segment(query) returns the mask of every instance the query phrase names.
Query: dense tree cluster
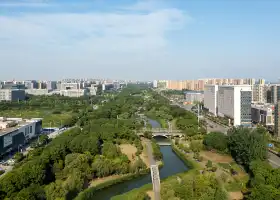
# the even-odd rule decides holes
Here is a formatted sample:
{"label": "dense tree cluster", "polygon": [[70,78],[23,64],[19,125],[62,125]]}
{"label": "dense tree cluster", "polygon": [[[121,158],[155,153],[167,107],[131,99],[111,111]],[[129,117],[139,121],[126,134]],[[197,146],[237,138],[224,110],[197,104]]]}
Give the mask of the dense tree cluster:
{"label": "dense tree cluster", "polygon": [[[120,93],[114,100],[109,101],[102,106],[95,112],[89,110],[86,103],[82,106],[78,103],[79,107],[76,107],[84,112],[78,111],[77,119],[79,127],[73,128],[52,140],[45,148],[39,147],[30,152],[22,164],[19,165],[0,179],[0,199],[8,198],[12,200],[15,199],[73,199],[75,195],[86,187],[88,182],[95,178],[107,176],[113,174],[124,174],[130,172],[136,173],[147,167],[139,157],[132,165],[126,155],[122,154],[118,146],[121,142],[127,142],[133,144],[137,147],[139,156],[143,148],[139,138],[134,132],[143,126],[142,122],[137,117],[137,112],[144,102],[142,97],[134,96],[130,92],[139,93],[135,88],[127,88]],[[41,99],[41,104],[30,103],[31,107],[46,105],[50,105]],[[40,143],[48,142],[44,138],[40,138]],[[65,104],[73,101],[65,98]]]}
{"label": "dense tree cluster", "polygon": [[227,152],[228,142],[228,138],[224,133],[218,132],[212,132],[204,136],[203,143],[208,150],[215,149],[222,152]]}
{"label": "dense tree cluster", "polygon": [[250,166],[250,170],[252,173],[253,178],[252,179],[250,183],[251,183],[252,190],[250,196],[249,194],[248,200],[264,200],[262,199],[271,200],[276,200],[280,199],[280,168],[274,169],[266,162],[258,160],[255,161],[251,162]]}
{"label": "dense tree cluster", "polygon": [[163,156],[161,151],[160,150],[160,146],[155,142],[157,141],[152,140],[152,144],[153,156],[155,160],[162,160]]}
{"label": "dense tree cluster", "polygon": [[217,181],[215,177],[210,175],[191,174],[189,175],[182,177],[184,178],[179,178],[173,179],[167,182],[163,182],[161,185],[161,199],[164,200],[187,200],[191,199],[210,200],[226,200],[228,199],[227,192],[222,189],[222,187]]}
{"label": "dense tree cluster", "polygon": [[147,100],[145,105],[146,111],[146,115],[151,118],[161,122],[162,119],[165,123],[161,123],[162,126],[166,126],[166,121],[172,121],[170,120],[176,119],[176,128],[177,128],[183,131],[186,135],[191,136],[199,134],[203,134],[207,131],[198,124],[196,115],[176,105],[170,105],[170,103],[167,99],[156,93],[152,93],[152,98],[150,98],[148,102]]}
{"label": "dense tree cluster", "polygon": [[251,175],[251,178],[249,186],[249,195],[247,195],[247,199],[252,200],[260,200],[264,199],[269,200],[276,200],[280,199],[280,169],[274,169],[270,166],[266,160],[267,158],[267,151],[268,139],[266,131],[264,128],[259,127],[255,129],[251,129],[242,127],[234,128],[229,130],[227,136],[226,136],[221,133],[211,133],[204,137],[204,142],[203,142],[207,149],[215,149],[226,152],[228,149],[228,151],[236,161],[238,163],[244,166]]}
{"label": "dense tree cluster", "polygon": [[237,162],[238,163],[243,165],[247,168],[251,162],[255,160],[265,160],[267,157],[267,148],[268,142],[266,134],[266,131],[262,128],[252,129],[240,127],[241,128],[233,128],[228,131],[229,138],[228,139],[228,148],[232,156]]}

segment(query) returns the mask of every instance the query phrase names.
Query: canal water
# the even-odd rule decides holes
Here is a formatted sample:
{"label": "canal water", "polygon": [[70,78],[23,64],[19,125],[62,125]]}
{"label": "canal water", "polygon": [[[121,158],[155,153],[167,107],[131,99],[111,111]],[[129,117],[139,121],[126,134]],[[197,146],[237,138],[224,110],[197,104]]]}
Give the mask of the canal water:
{"label": "canal water", "polygon": [[[122,194],[127,192],[133,189],[138,188],[146,184],[151,183],[151,178],[150,173],[147,174],[142,176],[125,182],[110,186],[110,187],[97,191],[94,195],[95,199],[102,200],[109,200],[114,196]],[[187,166],[182,162],[172,150],[171,146],[160,146],[160,149],[163,155],[163,159],[164,165],[160,170],[160,178],[163,179],[175,174],[183,172],[188,170]],[[160,128],[160,124],[157,121],[153,120],[149,120],[150,124],[155,128]],[[162,142],[166,143],[169,140],[162,138],[156,138],[159,144]]]}

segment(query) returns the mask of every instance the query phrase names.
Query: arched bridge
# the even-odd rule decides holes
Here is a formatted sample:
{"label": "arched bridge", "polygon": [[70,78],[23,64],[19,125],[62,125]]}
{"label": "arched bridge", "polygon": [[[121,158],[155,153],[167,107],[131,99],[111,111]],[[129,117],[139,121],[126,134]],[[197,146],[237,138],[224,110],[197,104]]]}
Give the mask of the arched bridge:
{"label": "arched bridge", "polygon": [[152,136],[154,137],[159,136],[168,137],[173,136],[178,137],[182,137],[184,134],[179,130],[168,129],[160,128],[153,128],[149,129],[145,128],[140,132],[137,134],[140,136],[144,136],[144,132],[147,131],[148,131],[152,132]]}

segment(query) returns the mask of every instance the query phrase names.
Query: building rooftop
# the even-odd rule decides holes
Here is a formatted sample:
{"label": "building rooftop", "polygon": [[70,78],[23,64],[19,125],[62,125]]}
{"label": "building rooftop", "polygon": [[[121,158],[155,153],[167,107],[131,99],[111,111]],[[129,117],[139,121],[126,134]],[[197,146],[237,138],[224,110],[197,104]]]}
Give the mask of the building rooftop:
{"label": "building rooftop", "polygon": [[274,110],[275,105],[274,104],[266,103],[264,104],[251,104],[251,107],[254,108],[262,109],[267,110]]}
{"label": "building rooftop", "polygon": [[14,122],[16,123],[15,126],[2,129],[0,129],[0,136],[7,134],[22,127],[31,123],[34,122],[35,122],[43,119],[39,118],[26,119],[18,118],[8,118],[0,117],[0,123],[5,123],[5,122],[9,123],[10,122]]}

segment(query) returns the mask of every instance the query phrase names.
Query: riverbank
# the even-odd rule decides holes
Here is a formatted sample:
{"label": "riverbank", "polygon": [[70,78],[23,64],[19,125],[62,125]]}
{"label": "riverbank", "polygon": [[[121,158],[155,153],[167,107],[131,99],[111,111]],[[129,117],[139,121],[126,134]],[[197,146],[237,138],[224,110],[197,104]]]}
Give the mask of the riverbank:
{"label": "riverbank", "polygon": [[106,181],[96,185],[93,187],[88,188],[80,193],[79,194],[75,199],[76,200],[90,200],[94,198],[97,191],[104,189],[113,185],[134,179],[140,177],[149,173],[150,171],[150,169],[148,168],[136,174],[128,174],[114,177],[113,179],[110,179]]}
{"label": "riverbank", "polygon": [[[190,160],[181,152],[180,151],[176,146],[172,145],[173,146],[161,146],[161,152],[162,150],[164,156],[163,157],[165,161],[165,165],[164,166],[160,172],[161,179],[161,183],[172,181],[178,177],[181,178],[185,176],[187,175],[185,174],[194,174],[196,173],[199,166],[195,161]],[[112,197],[111,200],[137,200],[136,196],[137,197],[144,194],[148,195],[152,200],[153,198],[153,191],[152,184],[149,183],[139,188],[135,189],[132,190],[126,193],[116,196]],[[170,162],[169,158],[166,156],[165,149],[170,149],[171,152],[181,161],[184,166],[186,166],[186,171],[180,172],[178,170],[178,172],[166,177],[161,175],[166,173],[166,171],[170,171],[172,168],[176,167],[176,162]],[[170,166],[165,166],[168,165]]]}
{"label": "riverbank", "polygon": [[[154,121],[155,121],[159,124],[158,126],[154,126],[154,124],[151,124],[153,128],[168,128],[168,124],[167,124],[166,120],[156,117],[154,114],[150,113],[146,113],[145,115],[149,118],[153,120]],[[150,121],[151,123],[151,120]]]}

